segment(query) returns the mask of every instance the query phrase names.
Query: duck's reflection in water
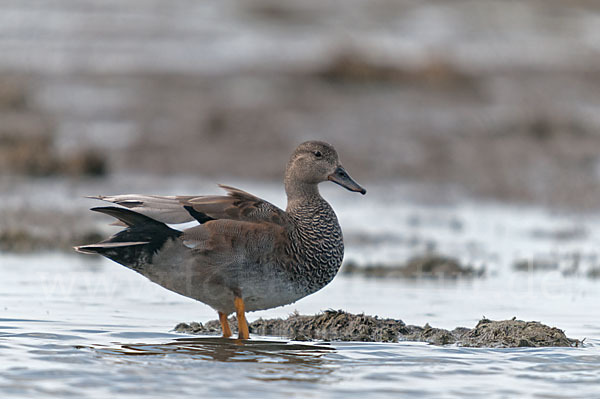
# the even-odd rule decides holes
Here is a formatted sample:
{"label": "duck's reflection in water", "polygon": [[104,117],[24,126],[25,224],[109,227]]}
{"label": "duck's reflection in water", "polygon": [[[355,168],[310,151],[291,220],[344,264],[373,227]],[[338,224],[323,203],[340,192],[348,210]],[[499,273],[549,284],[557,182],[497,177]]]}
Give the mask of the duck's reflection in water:
{"label": "duck's reflection in water", "polygon": [[336,368],[334,359],[328,359],[323,355],[334,353],[335,349],[327,344],[302,344],[283,341],[249,340],[240,340],[212,337],[192,337],[176,339],[170,342],[149,344],[143,343],[128,344],[118,343],[111,345],[94,345],[90,347],[100,355],[115,356],[126,362],[136,357],[162,357],[183,356],[189,359],[195,359],[207,361],[248,363],[255,363],[261,365],[259,374],[254,373],[253,378],[263,380],[284,380],[310,382],[317,382],[325,376],[331,374]]}

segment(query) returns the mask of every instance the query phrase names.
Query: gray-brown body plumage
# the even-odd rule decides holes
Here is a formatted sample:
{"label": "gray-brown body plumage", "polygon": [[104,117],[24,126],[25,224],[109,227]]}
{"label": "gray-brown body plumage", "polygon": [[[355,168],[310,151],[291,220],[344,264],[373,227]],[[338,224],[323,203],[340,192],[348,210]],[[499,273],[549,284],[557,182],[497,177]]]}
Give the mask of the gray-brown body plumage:
{"label": "gray-brown body plumage", "polygon": [[[94,209],[115,217],[127,228],[101,243],[78,247],[79,252],[99,253],[137,271],[165,288],[205,303],[222,313],[229,314],[234,311],[234,297],[242,297],[247,311],[260,310],[289,304],[322,288],[334,278],[342,262],[344,251],[342,232],[333,209],[321,196],[317,186],[319,182],[331,180],[353,191],[366,192],[346,174],[333,147],[324,142],[307,142],[300,145],[293,154],[286,169],[285,182],[288,204],[285,211],[253,195],[232,187],[222,186],[228,192],[228,196],[172,196],[122,195],[98,198],[121,206]],[[165,225],[188,222],[196,219],[200,225],[181,231],[173,229]]]}

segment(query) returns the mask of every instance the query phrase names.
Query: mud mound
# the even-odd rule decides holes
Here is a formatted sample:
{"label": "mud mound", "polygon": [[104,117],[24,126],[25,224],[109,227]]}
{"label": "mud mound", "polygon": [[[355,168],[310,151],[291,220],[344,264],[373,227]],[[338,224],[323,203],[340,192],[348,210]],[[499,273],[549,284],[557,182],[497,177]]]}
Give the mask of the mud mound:
{"label": "mud mound", "polygon": [[[286,319],[258,319],[249,325],[250,333],[266,336],[281,336],[300,341],[321,340],[338,341],[389,342],[398,342],[398,336],[409,333],[404,322],[400,320],[386,319],[364,315],[355,315],[339,311],[325,311],[324,313],[313,316],[301,315],[296,313],[291,315]],[[175,331],[194,334],[202,334],[221,333],[221,328],[218,320],[212,320],[205,324],[193,322],[189,324],[181,323],[175,327]],[[232,331],[237,332],[237,321],[235,316],[229,319]]]}
{"label": "mud mound", "polygon": [[600,267],[593,267],[595,268],[591,268],[587,273],[587,275],[589,278],[596,279],[600,278]]}
{"label": "mud mound", "polygon": [[[312,316],[293,314],[286,319],[260,319],[250,323],[249,328],[251,333],[266,336],[280,336],[299,341],[319,340],[336,341],[387,342],[409,341],[426,342],[437,345],[455,344],[470,347],[531,347],[554,346],[578,346],[580,341],[567,338],[561,330],[536,322],[527,322],[515,320],[494,321],[482,318],[474,329],[460,327],[450,330],[434,328],[427,324],[423,327],[407,325],[401,320],[380,318],[361,314],[357,315],[344,312],[331,310]],[[205,324],[193,322],[189,324],[179,323],[174,330],[181,333],[198,334],[221,334],[220,323],[214,320]],[[230,318],[231,331],[236,332],[237,324],[235,318]]]}
{"label": "mud mound", "polygon": [[550,327],[538,322],[528,322],[517,320],[494,321],[486,319],[482,319],[478,323],[476,327],[464,335],[462,342],[462,346],[482,347],[535,347],[558,346],[572,346],[579,343],[566,337],[563,331],[554,327]]}
{"label": "mud mound", "polygon": [[339,311],[327,311],[319,315],[309,316],[294,314],[285,320],[279,319],[272,319],[268,320],[260,319],[251,324],[251,331],[260,335],[272,335],[285,336],[295,340],[321,340],[344,341],[360,341],[395,342],[400,334],[407,333],[405,323],[400,320],[388,319],[380,319],[376,317],[364,315],[354,315]]}

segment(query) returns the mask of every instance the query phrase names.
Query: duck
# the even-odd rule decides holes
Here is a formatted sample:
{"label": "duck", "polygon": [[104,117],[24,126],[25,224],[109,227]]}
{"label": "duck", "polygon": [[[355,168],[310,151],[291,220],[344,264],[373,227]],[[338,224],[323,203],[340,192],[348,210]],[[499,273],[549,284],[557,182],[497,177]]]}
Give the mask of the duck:
{"label": "duck", "polygon": [[[273,308],[293,303],[320,290],[333,280],[341,266],[344,254],[344,242],[341,228],[332,206],[321,196],[318,186],[324,182],[333,182],[350,191],[366,194],[366,190],[350,177],[340,162],[338,154],[331,144],[321,141],[308,141],[299,145],[293,152],[285,169],[284,184],[288,204],[285,210],[245,191],[227,185],[219,185],[227,195],[167,196],[132,194],[88,197],[111,203],[111,206],[95,207],[90,210],[116,218],[114,224],[125,228],[99,243],[74,247],[77,252],[88,254],[99,254],[143,275],[151,281],[171,291],[202,302],[217,311],[224,339],[232,336],[228,320],[229,314],[236,313],[239,340],[249,340],[249,331],[245,313]],[[179,224],[188,225],[194,221],[194,226],[183,229],[174,228]]]}

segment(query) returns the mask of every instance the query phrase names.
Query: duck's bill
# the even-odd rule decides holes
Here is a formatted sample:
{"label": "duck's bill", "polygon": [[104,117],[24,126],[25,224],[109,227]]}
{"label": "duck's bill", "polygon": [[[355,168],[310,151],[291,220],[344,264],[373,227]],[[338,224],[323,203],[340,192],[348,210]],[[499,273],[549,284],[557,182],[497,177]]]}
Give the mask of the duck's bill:
{"label": "duck's bill", "polygon": [[351,191],[358,192],[362,194],[366,194],[366,190],[353,180],[348,174],[343,167],[339,166],[335,171],[335,172],[328,176],[328,179],[333,182],[338,184],[343,187]]}

